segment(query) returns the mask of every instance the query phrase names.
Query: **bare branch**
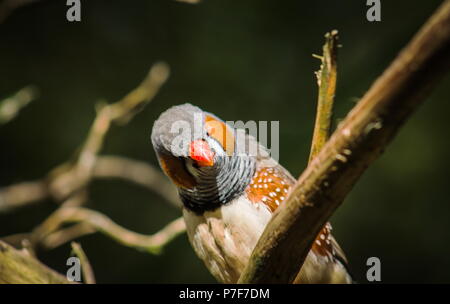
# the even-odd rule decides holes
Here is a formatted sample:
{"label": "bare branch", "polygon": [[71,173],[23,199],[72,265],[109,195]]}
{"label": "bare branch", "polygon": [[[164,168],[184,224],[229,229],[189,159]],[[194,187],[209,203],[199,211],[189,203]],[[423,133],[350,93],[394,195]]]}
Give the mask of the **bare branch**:
{"label": "bare branch", "polygon": [[72,249],[74,253],[80,260],[83,276],[83,281],[87,284],[95,284],[95,276],[93,270],[89,261],[84,251],[79,243],[73,242],[71,244]]}
{"label": "bare branch", "polygon": [[16,249],[0,240],[0,284],[66,284],[71,283],[63,276],[57,273],[39,262],[25,251]]}
{"label": "bare branch", "polygon": [[138,113],[153,99],[158,92],[161,86],[165,83],[169,76],[170,72],[169,66],[166,63],[160,62],[152,66],[147,76],[138,87],[129,93],[118,102],[111,105],[111,119],[117,123],[122,124],[126,123]]}
{"label": "bare branch", "polygon": [[400,127],[430,92],[448,70],[450,63],[450,1],[446,0],[389,67],[376,81],[362,99],[341,124],[319,154],[302,174],[284,204],[278,208],[261,237],[239,282],[244,283],[287,283],[292,282],[302,265],[316,235],[343,200],[364,171],[382,152],[395,135]]}
{"label": "bare branch", "polygon": [[[18,184],[3,188],[0,188],[0,212],[40,201],[50,196],[58,200],[64,200],[72,194],[87,185],[92,177],[93,171],[106,134],[112,121],[121,124],[125,123],[133,117],[147,104],[151,101],[168,77],[169,73],[169,67],[164,63],[157,63],[149,70],[148,74],[140,85],[116,103],[101,106],[93,123],[87,137],[75,162],[66,162],[51,171],[46,178],[38,181]],[[150,173],[152,169],[147,164],[146,168],[140,171],[152,176],[154,181],[160,177],[155,174]],[[162,190],[157,192],[166,194],[170,192],[165,185]],[[167,199],[173,203],[175,203],[174,196],[172,195]],[[128,162],[129,165],[137,165],[136,163]],[[132,166],[135,171],[138,166]],[[109,160],[108,164],[113,164]],[[132,176],[136,179],[135,175]]]}
{"label": "bare branch", "polygon": [[318,96],[317,110],[309,162],[317,155],[328,140],[330,135],[335,92],[337,77],[337,63],[336,65],[338,33],[335,29],[324,36],[326,40],[323,49],[323,56],[319,57],[321,61],[321,67],[317,74],[317,80],[319,89]]}
{"label": "bare branch", "polygon": [[124,180],[133,182],[146,188],[158,194],[176,207],[180,207],[180,201],[177,194],[176,189],[170,181],[158,170],[152,166],[144,162],[117,156],[101,156],[98,159],[93,172],[93,177],[98,178],[103,178],[107,179],[112,178],[119,178]]}
{"label": "bare branch", "polygon": [[50,196],[47,186],[45,182],[38,180],[40,181],[26,182],[20,183],[2,188],[0,188],[0,212],[6,212],[11,210],[17,208],[36,203],[45,199]]}
{"label": "bare branch", "polygon": [[123,124],[127,122],[147,104],[151,101],[169,76],[169,67],[164,63],[156,63],[150,70],[147,76],[140,85],[119,101],[109,105],[101,105],[96,117],[74,165],[68,164],[64,164],[56,169],[51,175],[57,177],[51,179],[50,187],[52,195],[61,200],[67,197],[73,192],[85,186],[90,180],[92,176],[92,171],[96,162],[97,156],[101,149],[103,144],[104,138],[109,129],[112,122]]}
{"label": "bare branch", "polygon": [[[101,213],[96,211],[80,208],[87,199],[87,187],[93,177],[106,178],[123,178],[144,186],[166,197],[172,204],[177,205],[178,201],[166,178],[151,166],[144,163],[123,158],[109,156],[102,159],[98,155],[103,145],[104,139],[112,123],[122,124],[126,123],[131,119],[147,104],[151,101],[168,77],[169,69],[165,63],[158,63],[151,68],[147,76],[139,86],[116,103],[100,106],[95,119],[76,159],[62,164],[53,170],[43,180],[14,185],[0,189],[0,211],[7,210],[51,197],[63,202],[58,209],[30,234],[19,234],[4,238],[9,240],[16,244],[29,244],[30,249],[41,243],[47,248],[53,248],[82,235],[99,231],[127,246],[133,247],[156,254],[162,250],[163,246],[185,230],[183,218],[176,220],[151,237],[130,231],[118,225]],[[93,275],[88,268],[88,263],[80,246],[74,245],[74,250],[84,261],[85,282],[93,282]],[[0,280],[9,280],[0,271]],[[66,229],[65,224],[74,223],[76,224]],[[0,260],[0,268],[3,266]]]}
{"label": "bare branch", "polygon": [[26,106],[32,101],[37,98],[38,94],[37,88],[33,86],[28,86],[21,89],[17,93],[10,97],[0,101],[0,125],[8,122],[15,118],[21,109]]}
{"label": "bare branch", "polygon": [[[82,223],[90,226],[97,231],[102,233],[110,237],[120,243],[126,246],[149,252],[153,254],[159,254],[165,245],[177,236],[185,231],[185,226],[183,218],[179,218],[170,223],[158,232],[152,235],[145,235],[133,232],[122,227],[115,223],[105,215],[99,212],[85,208],[71,207],[65,207],[57,210],[33,232],[33,242],[40,242],[56,231],[65,224],[72,223]],[[53,248],[52,244],[49,246],[47,240],[46,245]],[[66,235],[65,240],[69,241]]]}
{"label": "bare branch", "polygon": [[[92,173],[92,178],[99,179],[111,179],[116,178],[138,184],[158,194],[174,206],[179,207],[180,203],[175,188],[161,172],[146,162],[134,160],[118,156],[99,156],[94,166]],[[51,177],[46,179],[15,184],[0,189],[0,212],[7,212],[11,210],[38,202],[53,197],[48,186],[49,182],[45,181]],[[57,178],[62,174],[66,174],[67,170],[62,169],[56,173],[53,171],[51,175]],[[76,190],[71,188],[74,184],[68,183],[65,192],[72,193]]]}
{"label": "bare branch", "polygon": [[[93,227],[87,223],[82,222],[74,225],[67,228],[63,228],[54,232],[50,233],[44,238],[40,240],[39,246],[44,249],[51,250],[56,248],[71,241],[79,238],[83,236],[95,233],[97,230]],[[28,235],[23,237],[29,237]]]}

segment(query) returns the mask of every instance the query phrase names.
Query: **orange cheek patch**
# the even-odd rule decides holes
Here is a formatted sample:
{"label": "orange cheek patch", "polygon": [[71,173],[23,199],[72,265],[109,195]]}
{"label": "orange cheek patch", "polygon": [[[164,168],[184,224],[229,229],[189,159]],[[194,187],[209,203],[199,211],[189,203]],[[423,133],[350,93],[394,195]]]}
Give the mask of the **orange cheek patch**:
{"label": "orange cheek patch", "polygon": [[205,115],[205,127],[208,134],[219,142],[223,148],[227,153],[230,157],[234,151],[234,144],[235,140],[233,131],[227,124],[221,121],[210,115]]}
{"label": "orange cheek patch", "polygon": [[195,185],[195,179],[187,171],[182,160],[172,156],[164,154],[160,154],[158,155],[161,167],[165,173],[173,182],[177,186],[183,188],[193,188]]}
{"label": "orange cheek patch", "polygon": [[264,203],[273,213],[286,198],[292,185],[291,181],[278,169],[271,167],[266,167],[258,170],[255,174],[246,190],[246,193],[249,200],[254,203]]}

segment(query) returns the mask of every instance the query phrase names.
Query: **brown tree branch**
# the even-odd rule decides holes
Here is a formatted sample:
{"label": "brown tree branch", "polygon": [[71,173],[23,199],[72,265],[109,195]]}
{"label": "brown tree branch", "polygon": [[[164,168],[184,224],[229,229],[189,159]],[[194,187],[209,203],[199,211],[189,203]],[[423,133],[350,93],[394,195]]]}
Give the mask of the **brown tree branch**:
{"label": "brown tree branch", "polygon": [[330,135],[333,112],[334,100],[337,77],[337,66],[336,61],[338,44],[338,32],[334,30],[325,35],[325,43],[323,47],[323,56],[317,56],[321,61],[321,67],[317,74],[317,81],[319,89],[318,96],[317,111],[309,160],[311,162],[328,140]]}
{"label": "brown tree branch", "polygon": [[[46,177],[41,180],[13,185],[0,189],[0,211],[9,210],[51,197],[59,201],[63,201],[59,208],[31,233],[14,235],[3,238],[18,246],[26,245],[33,249],[39,244],[43,243],[45,248],[53,248],[82,235],[100,231],[126,246],[130,246],[156,254],[177,235],[185,230],[182,219],[175,220],[160,231],[151,236],[142,235],[128,230],[116,224],[106,216],[96,211],[80,208],[87,199],[87,188],[92,178],[121,178],[141,185],[153,190],[163,196],[174,205],[179,205],[174,190],[164,176],[148,164],[119,157],[108,156],[102,157],[98,156],[103,144],[104,139],[112,123],[122,124],[126,123],[144,107],[147,103],[151,101],[168,76],[169,70],[166,64],[158,63],[151,68],[147,76],[141,84],[118,102],[100,107],[86,139],[75,160],[64,163],[53,170]],[[20,278],[9,279],[8,273],[4,274],[0,270],[0,281],[18,282]],[[0,258],[0,269],[9,267],[10,260]],[[86,269],[86,281],[91,282],[93,278]],[[27,271],[22,269],[27,265],[17,265],[17,271]],[[64,227],[68,223],[76,223],[70,227]],[[36,260],[29,263],[40,263]],[[78,250],[78,254],[82,256],[82,252]],[[74,250],[80,249],[76,245]],[[29,260],[33,259],[30,254]]]}
{"label": "brown tree branch", "polygon": [[144,187],[158,194],[174,206],[178,208],[181,205],[176,189],[166,176],[162,174],[160,170],[158,170],[153,166],[145,162],[130,159],[118,156],[101,156],[98,159],[93,172],[93,178],[106,179],[116,178],[131,182]]}
{"label": "brown tree branch", "polygon": [[171,222],[158,232],[152,235],[145,235],[133,232],[118,225],[105,215],[99,212],[85,208],[75,207],[65,207],[57,210],[33,232],[34,237],[32,238],[33,242],[40,242],[56,231],[65,224],[72,223],[82,223],[88,225],[97,231],[104,234],[125,246],[131,247],[154,254],[158,254],[162,251],[163,247],[181,233],[185,232],[185,226],[183,218],[181,217]]}
{"label": "brown tree branch", "polygon": [[301,267],[314,239],[328,219],[339,206],[364,171],[383,151],[405,121],[425,98],[448,70],[450,63],[450,1],[446,0],[401,52],[386,71],[378,78],[362,99],[339,126],[322,150],[302,174],[284,204],[278,208],[265,230],[252,254],[250,260],[239,281],[241,283],[291,283]]}
{"label": "brown tree branch", "polygon": [[147,76],[140,85],[116,103],[105,105],[100,105],[97,114],[86,139],[76,160],[74,163],[70,162],[64,164],[55,169],[50,175],[50,180],[49,185],[50,191],[58,200],[62,200],[78,190],[86,186],[92,177],[92,172],[96,162],[98,154],[102,148],[104,139],[112,123],[125,124],[132,118],[150,102],[168,78],[169,74],[169,67],[164,63],[157,63],[151,67]]}
{"label": "brown tree branch", "polygon": [[36,203],[43,200],[47,199],[50,195],[49,191],[45,182],[41,180],[34,181],[24,182],[0,188],[0,213],[4,212],[8,212],[15,209]]}
{"label": "brown tree branch", "polygon": [[81,268],[82,268],[83,279],[84,283],[89,284],[95,284],[95,276],[92,268],[88,258],[84,251],[79,243],[75,242],[72,242],[71,245],[73,253],[80,259]]}
{"label": "brown tree branch", "polygon": [[[51,250],[56,248],[71,241],[79,238],[83,236],[95,233],[97,230],[93,227],[87,223],[82,222],[73,225],[67,228],[62,228],[54,232],[50,233],[44,238],[40,240],[39,246],[46,250]],[[28,235],[24,237],[32,238]]]}
{"label": "brown tree branch", "polygon": [[[158,194],[174,206],[179,207],[180,203],[175,188],[162,173],[151,165],[145,162],[118,156],[98,156],[92,172],[92,178],[97,179],[121,179],[144,187]],[[7,212],[17,208],[36,203],[52,197],[51,191],[48,186],[49,182],[45,181],[49,178],[45,178],[40,180],[24,182],[0,188],[0,212]],[[75,188],[67,188],[66,192],[72,193],[75,192]],[[75,184],[69,184],[70,187]]]}
{"label": "brown tree branch", "polygon": [[38,91],[36,87],[32,86],[28,86],[23,88],[16,93],[10,97],[0,101],[0,125],[8,122],[15,118],[21,109],[26,106],[32,101],[38,97]]}
{"label": "brown tree branch", "polygon": [[7,244],[1,241],[0,242],[0,284],[66,284],[71,283],[64,277],[41,263],[24,250],[18,250]]}
{"label": "brown tree branch", "polygon": [[[126,123],[148,104],[153,98],[167,79],[169,74],[169,67],[164,63],[157,63],[151,67],[148,74],[139,86],[129,93],[123,98],[115,103],[107,105],[100,106],[99,110],[83,145],[75,161],[69,161],[60,165],[51,171],[44,179],[33,182],[22,183],[2,188],[0,188],[0,212],[40,201],[50,196],[58,200],[64,200],[71,195],[87,185],[92,177],[98,156],[103,144],[104,139],[109,129],[112,121],[119,124]],[[128,164],[136,165],[131,160]],[[145,168],[147,173],[152,169]],[[169,199],[173,202],[173,195]]]}

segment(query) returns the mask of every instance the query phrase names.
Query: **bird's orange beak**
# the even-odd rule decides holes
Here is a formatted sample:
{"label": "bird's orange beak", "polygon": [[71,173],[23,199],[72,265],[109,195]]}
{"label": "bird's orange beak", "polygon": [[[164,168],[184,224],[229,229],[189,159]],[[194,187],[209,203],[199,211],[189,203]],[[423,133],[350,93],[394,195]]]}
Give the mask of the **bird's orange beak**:
{"label": "bird's orange beak", "polygon": [[189,155],[191,159],[195,160],[197,164],[201,167],[212,166],[214,165],[214,153],[209,146],[207,142],[201,139],[197,140],[191,141]]}

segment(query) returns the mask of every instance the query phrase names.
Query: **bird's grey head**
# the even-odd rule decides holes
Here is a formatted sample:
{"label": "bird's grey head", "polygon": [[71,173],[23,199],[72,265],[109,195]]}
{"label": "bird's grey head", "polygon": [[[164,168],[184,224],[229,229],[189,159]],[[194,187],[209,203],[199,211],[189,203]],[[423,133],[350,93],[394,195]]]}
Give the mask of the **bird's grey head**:
{"label": "bird's grey head", "polygon": [[204,117],[204,113],[201,109],[190,104],[184,104],[172,107],[161,114],[154,124],[151,137],[153,146],[157,152],[165,152],[177,157],[189,157],[189,144],[194,140],[204,138],[204,133],[202,129]]}
{"label": "bird's grey head", "polygon": [[236,146],[236,131],[214,115],[203,111],[199,108],[190,104],[183,104],[171,108],[162,113],[155,122],[152,131],[151,139],[161,167],[166,174],[174,183],[178,187],[180,195],[186,207],[198,213],[216,208],[222,204],[230,202],[233,198],[242,193],[249,182],[254,172],[255,162],[253,158],[240,154]]}

